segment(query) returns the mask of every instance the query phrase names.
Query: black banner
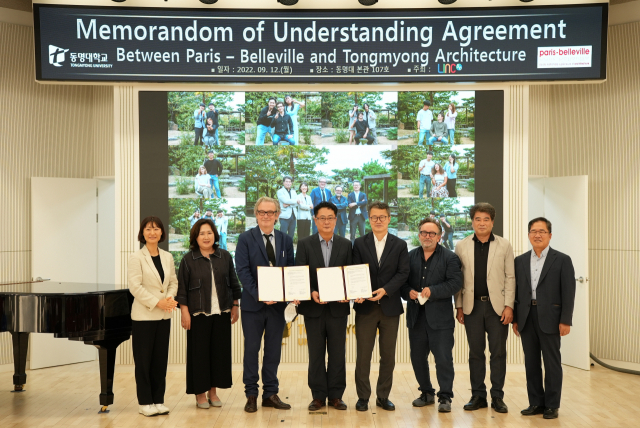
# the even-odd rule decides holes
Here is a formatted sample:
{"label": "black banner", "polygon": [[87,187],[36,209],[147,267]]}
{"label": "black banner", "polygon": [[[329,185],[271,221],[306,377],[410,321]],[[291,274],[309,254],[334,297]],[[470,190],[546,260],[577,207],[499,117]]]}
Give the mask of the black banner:
{"label": "black banner", "polygon": [[249,82],[452,82],[563,80],[597,80],[606,78],[606,37],[608,4],[581,6],[420,10],[416,9],[376,11],[360,10],[315,11],[306,10],[284,11],[257,10],[120,8],[34,5],[37,79],[60,81]]}

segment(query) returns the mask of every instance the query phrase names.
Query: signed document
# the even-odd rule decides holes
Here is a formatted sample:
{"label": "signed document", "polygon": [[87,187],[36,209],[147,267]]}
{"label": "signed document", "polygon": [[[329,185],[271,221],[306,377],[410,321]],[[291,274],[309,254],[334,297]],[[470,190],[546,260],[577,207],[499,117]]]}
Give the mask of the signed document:
{"label": "signed document", "polygon": [[317,268],[317,274],[319,299],[324,302],[329,302],[346,300],[342,267],[330,267],[326,268]]}
{"label": "signed document", "polygon": [[369,268],[368,264],[361,264],[359,265],[344,266],[344,274],[347,299],[370,298],[372,297],[372,293]]}
{"label": "signed document", "polygon": [[281,302],[285,301],[284,296],[283,272],[282,267],[276,267],[258,266],[257,270],[258,276],[258,293],[259,301],[267,302],[272,301]]}
{"label": "signed document", "polygon": [[309,266],[289,266],[284,268],[284,278],[285,300],[289,302],[295,300],[304,301],[311,300],[310,289],[310,283]]}

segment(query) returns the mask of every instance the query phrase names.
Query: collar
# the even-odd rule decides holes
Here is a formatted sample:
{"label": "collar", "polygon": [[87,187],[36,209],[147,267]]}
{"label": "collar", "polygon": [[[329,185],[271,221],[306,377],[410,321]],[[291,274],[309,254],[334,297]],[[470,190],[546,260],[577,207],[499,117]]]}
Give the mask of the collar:
{"label": "collar", "polygon": [[[432,257],[436,255],[440,252],[441,245],[440,244],[436,244],[436,247],[432,256]],[[420,247],[421,253],[421,260],[422,262],[426,262],[424,259],[424,249],[421,245]],[[432,258],[428,259],[431,260],[431,259]]]}
{"label": "collar", "polygon": [[[201,258],[205,258],[199,249],[197,249],[192,251],[192,256],[194,260]],[[221,258],[221,254],[219,248],[216,248],[214,252],[210,255],[220,258]]]}
{"label": "collar", "polygon": [[541,255],[538,259],[538,257],[533,249],[531,250],[532,256],[533,259],[540,260],[546,257],[549,251],[550,247],[551,246],[547,246],[541,253]]}
{"label": "collar", "polygon": [[[324,238],[319,234],[321,233],[318,233],[318,235],[321,243],[322,242],[326,242]],[[335,234],[332,234],[332,236],[330,240],[328,241],[333,242]]]}
{"label": "collar", "polygon": [[384,237],[380,240],[379,241],[374,233],[372,233],[374,240],[374,241],[376,244],[381,242],[385,244],[388,236],[388,232],[387,232]]}
{"label": "collar", "polygon": [[260,229],[261,236],[266,235],[264,234],[268,235],[271,234],[275,239],[275,229],[273,230],[269,233],[264,232],[258,225],[259,231]]}
{"label": "collar", "polygon": [[[495,241],[495,237],[493,233],[491,232],[489,240],[487,242]],[[477,242],[480,242],[477,237],[475,233],[474,234],[472,239]]]}

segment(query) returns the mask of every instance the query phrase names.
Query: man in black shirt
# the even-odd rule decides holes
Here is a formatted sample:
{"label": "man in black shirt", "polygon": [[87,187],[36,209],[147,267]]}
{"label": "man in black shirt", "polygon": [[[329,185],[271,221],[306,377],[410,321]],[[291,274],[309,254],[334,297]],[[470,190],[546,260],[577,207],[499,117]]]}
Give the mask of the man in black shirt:
{"label": "man in black shirt", "polygon": [[205,159],[203,166],[204,165],[210,177],[211,189],[215,188],[216,194],[217,192],[217,197],[221,197],[221,193],[219,185],[219,177],[222,173],[223,168],[221,162],[217,160],[214,152],[209,150],[208,155],[208,159]]}
{"label": "man in black shirt", "polygon": [[359,140],[363,138],[367,140],[367,144],[370,145],[375,141],[373,136],[369,135],[369,129],[367,121],[364,121],[364,116],[363,112],[358,114],[358,119],[355,123],[354,126],[356,130],[356,134],[355,138],[357,143],[359,143]]}
{"label": "man in black shirt", "polygon": [[296,141],[294,139],[293,121],[289,115],[285,113],[284,104],[281,102],[277,102],[277,112],[271,122],[270,128],[275,131],[272,135],[273,144],[277,146],[282,139],[290,145],[296,145]]}
{"label": "man in black shirt", "polygon": [[[213,102],[210,102],[208,106],[209,110],[206,116],[207,119],[212,118],[211,128],[215,131],[215,140],[214,145],[218,145],[218,138],[219,116],[219,111],[215,109],[215,106]],[[206,126],[206,129],[209,130],[209,126]]]}
{"label": "man in black shirt", "polygon": [[267,133],[273,137],[274,133],[271,123],[277,111],[276,108],[276,99],[272,97],[268,99],[268,106],[262,109],[259,115],[257,123],[257,130],[256,145],[264,145],[264,141]]}

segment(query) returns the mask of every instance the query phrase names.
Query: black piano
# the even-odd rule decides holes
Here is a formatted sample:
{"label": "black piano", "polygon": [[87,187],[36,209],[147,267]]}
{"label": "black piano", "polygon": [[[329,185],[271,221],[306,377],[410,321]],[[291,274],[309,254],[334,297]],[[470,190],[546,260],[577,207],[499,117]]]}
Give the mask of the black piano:
{"label": "black piano", "polygon": [[[27,376],[25,372],[29,333],[53,333],[54,337],[77,341],[82,341],[86,344],[95,346],[99,352],[99,359],[101,392],[99,398],[102,412],[107,411],[107,407],[114,402],[113,385],[116,351],[119,345],[130,338],[132,329],[131,310],[133,298],[128,289],[113,289],[106,291],[94,291],[79,293],[42,293],[0,292],[0,332],[10,332],[13,338],[14,374],[13,379],[14,391],[23,391]],[[93,288],[100,288],[93,284]]]}

